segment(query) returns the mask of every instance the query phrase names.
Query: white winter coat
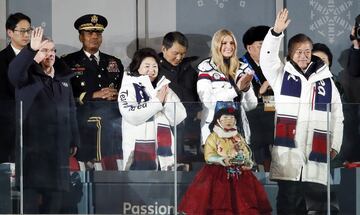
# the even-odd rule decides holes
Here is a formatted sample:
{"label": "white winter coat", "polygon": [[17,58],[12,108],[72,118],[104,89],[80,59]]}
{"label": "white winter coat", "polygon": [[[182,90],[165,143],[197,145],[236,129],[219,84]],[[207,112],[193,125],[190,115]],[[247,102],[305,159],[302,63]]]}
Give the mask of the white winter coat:
{"label": "white winter coat", "polygon": [[[339,93],[331,77],[332,77],[328,67],[321,61],[312,61],[305,72],[312,72],[308,79],[289,62],[284,65],[279,58],[279,50],[283,36],[283,34],[277,37],[272,34],[270,29],[263,42],[260,57],[260,65],[265,76],[274,91],[276,115],[275,141],[271,151],[272,159],[270,171],[270,178],[274,180],[282,180],[314,182],[322,184],[327,184],[327,171],[326,154],[331,150],[326,148],[327,139],[327,135],[330,135],[330,147],[339,152],[342,143],[343,117],[342,106]],[[326,107],[330,107],[329,113]]]}
{"label": "white winter coat", "polygon": [[[211,59],[212,58],[208,58],[201,62],[198,66],[199,73],[198,77],[197,86],[197,91],[200,99],[203,105],[203,109],[202,114],[201,123],[202,143],[204,144],[207,138],[210,134],[209,125],[213,119],[214,115],[215,106],[217,101],[233,101],[238,96],[234,88],[231,84],[228,79],[223,73],[219,71],[217,67]],[[258,102],[252,87],[252,84],[250,88],[247,92],[242,92],[241,111],[241,115],[242,123],[245,135],[246,142],[250,145],[250,130],[249,123],[246,116],[245,111],[249,111],[257,107]],[[235,80],[240,75],[246,72],[252,72],[247,64],[242,64],[236,73]]]}
{"label": "white winter coat", "polygon": [[[123,139],[122,144],[123,154],[124,170],[129,170],[134,158],[134,153],[135,142],[155,142],[156,149],[158,138],[157,132],[159,126],[166,127],[173,127],[177,125],[186,118],[186,110],[175,93],[170,89],[163,105],[156,96],[156,92],[164,85],[171,82],[164,77],[157,83],[156,89],[154,89],[148,76],[132,77],[134,76],[124,76],[118,99],[120,111],[122,115],[122,133]],[[174,138],[171,132],[171,156],[156,156],[156,163],[160,165],[161,170],[167,170],[174,165],[174,158],[173,154],[174,150]],[[134,87],[134,83],[138,86],[143,86],[144,91],[140,92]],[[147,95],[149,100],[145,99]]]}

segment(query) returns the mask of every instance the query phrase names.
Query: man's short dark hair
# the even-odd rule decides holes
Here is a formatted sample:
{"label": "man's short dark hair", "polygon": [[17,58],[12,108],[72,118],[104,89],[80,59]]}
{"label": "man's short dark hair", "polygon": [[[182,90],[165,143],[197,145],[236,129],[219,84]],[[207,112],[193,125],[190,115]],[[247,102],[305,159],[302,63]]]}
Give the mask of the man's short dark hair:
{"label": "man's short dark hair", "polygon": [[182,32],[175,31],[174,32],[170,32],[165,35],[163,39],[162,45],[167,49],[168,49],[172,47],[174,42],[176,42],[183,46],[187,49],[188,47],[188,41],[184,34],[180,33]]}
{"label": "man's short dark hair", "polygon": [[6,26],[6,30],[13,30],[17,27],[16,26],[20,21],[25,20],[27,20],[31,25],[31,19],[26,15],[22,13],[18,12],[19,13],[10,14],[8,18],[7,17]]}

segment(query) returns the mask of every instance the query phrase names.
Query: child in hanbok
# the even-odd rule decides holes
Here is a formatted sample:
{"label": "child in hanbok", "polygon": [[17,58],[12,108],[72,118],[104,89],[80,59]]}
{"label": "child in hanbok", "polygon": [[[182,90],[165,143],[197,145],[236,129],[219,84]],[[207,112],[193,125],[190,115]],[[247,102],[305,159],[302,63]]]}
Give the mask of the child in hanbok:
{"label": "child in hanbok", "polygon": [[214,118],[209,127],[211,132],[206,141],[204,148],[204,154],[206,165],[201,169],[184,195],[179,206],[179,211],[189,215],[219,215],[227,214],[231,215],[236,214],[252,215],[259,214],[271,214],[272,209],[268,200],[267,195],[263,187],[251,171],[253,163],[251,159],[252,155],[251,151],[244,139],[237,130],[236,122],[239,121],[238,111],[232,102],[217,102],[215,110]]}

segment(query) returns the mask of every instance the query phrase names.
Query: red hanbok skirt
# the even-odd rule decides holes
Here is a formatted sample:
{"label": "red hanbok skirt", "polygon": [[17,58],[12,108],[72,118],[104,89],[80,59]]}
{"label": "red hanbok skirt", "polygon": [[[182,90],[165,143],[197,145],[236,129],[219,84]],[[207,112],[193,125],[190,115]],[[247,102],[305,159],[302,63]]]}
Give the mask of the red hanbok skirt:
{"label": "red hanbok skirt", "polygon": [[271,214],[272,209],[264,188],[251,171],[242,171],[242,175],[228,177],[225,167],[218,165],[210,165],[206,164],[198,173],[184,195],[178,208],[179,212],[183,212],[187,215],[240,215],[242,214],[246,215]]}

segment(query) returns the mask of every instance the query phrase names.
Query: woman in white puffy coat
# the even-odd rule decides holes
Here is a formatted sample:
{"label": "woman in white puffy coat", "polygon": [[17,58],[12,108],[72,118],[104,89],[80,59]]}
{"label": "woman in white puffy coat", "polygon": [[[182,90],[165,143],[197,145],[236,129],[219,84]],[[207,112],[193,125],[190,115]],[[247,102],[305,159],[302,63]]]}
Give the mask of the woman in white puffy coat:
{"label": "woman in white puffy coat", "polygon": [[171,128],[177,125],[186,118],[186,110],[175,93],[167,85],[171,82],[164,77],[158,77],[158,69],[159,61],[157,53],[152,48],[143,48],[136,52],[129,67],[129,73],[123,80],[118,99],[120,111],[122,115],[122,133],[123,139],[122,143],[123,153],[124,170],[171,170],[174,165],[174,139]]}
{"label": "woman in white puffy coat", "polygon": [[209,125],[213,119],[215,106],[217,101],[232,101],[241,102],[240,110],[241,112],[241,125],[237,126],[243,131],[240,131],[245,137],[248,144],[250,144],[250,130],[248,121],[245,112],[254,109],[257,105],[257,100],[251,84],[252,76],[252,71],[247,64],[241,64],[237,56],[237,43],[235,37],[231,31],[224,29],[220,29],[213,35],[211,46],[211,57],[204,60],[198,65],[198,70],[199,72],[197,84],[197,91],[200,99],[203,104],[203,108],[201,121],[202,143],[205,143],[206,139],[210,135]]}

